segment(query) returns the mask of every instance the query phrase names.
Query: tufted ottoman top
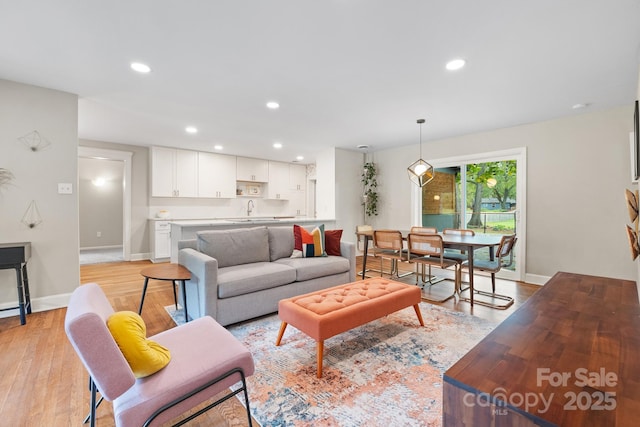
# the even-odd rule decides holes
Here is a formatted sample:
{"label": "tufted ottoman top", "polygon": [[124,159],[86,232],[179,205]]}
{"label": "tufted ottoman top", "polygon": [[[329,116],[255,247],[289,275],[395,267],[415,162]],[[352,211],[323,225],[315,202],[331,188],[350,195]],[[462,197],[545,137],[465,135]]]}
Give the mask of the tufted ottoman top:
{"label": "tufted ottoman top", "polygon": [[420,288],[391,280],[382,278],[370,278],[279,301],[279,316],[282,321],[292,325],[316,340],[320,341],[404,308],[419,304],[421,300]]}

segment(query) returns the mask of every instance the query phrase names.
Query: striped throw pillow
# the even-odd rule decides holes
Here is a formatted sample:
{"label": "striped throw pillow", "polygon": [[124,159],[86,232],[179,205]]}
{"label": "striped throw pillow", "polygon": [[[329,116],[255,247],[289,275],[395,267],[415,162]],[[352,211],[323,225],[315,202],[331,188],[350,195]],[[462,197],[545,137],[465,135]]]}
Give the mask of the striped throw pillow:
{"label": "striped throw pillow", "polygon": [[317,226],[310,232],[298,225],[293,225],[294,239],[294,249],[291,258],[316,257],[323,257],[327,256],[325,249],[325,240],[324,225]]}

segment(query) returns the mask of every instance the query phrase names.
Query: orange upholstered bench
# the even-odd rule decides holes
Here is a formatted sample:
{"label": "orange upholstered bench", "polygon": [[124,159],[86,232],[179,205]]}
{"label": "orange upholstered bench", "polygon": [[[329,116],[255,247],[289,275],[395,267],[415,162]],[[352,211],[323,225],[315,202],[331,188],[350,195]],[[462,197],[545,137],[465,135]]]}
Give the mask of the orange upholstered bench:
{"label": "orange upholstered bench", "polygon": [[322,377],[322,366],[324,346],[324,340],[333,336],[405,308],[413,306],[417,315],[420,325],[424,326],[419,306],[421,299],[421,291],[417,286],[409,285],[382,278],[370,278],[279,301],[279,317],[282,321],[276,343],[279,346],[287,325],[291,325],[315,339],[317,343],[317,378]]}

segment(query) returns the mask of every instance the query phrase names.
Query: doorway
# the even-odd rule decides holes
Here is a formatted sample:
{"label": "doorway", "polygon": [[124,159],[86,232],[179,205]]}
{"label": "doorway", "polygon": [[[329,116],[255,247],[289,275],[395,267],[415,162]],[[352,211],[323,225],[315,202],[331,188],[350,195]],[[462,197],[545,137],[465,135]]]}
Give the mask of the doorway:
{"label": "doorway", "polygon": [[[467,228],[483,234],[517,234],[518,242],[513,253],[514,261],[510,267],[502,269],[498,276],[509,280],[523,280],[525,270],[526,224],[526,148],[430,161],[436,172],[433,180],[421,188],[417,188],[415,196],[413,224],[436,227],[440,230],[447,228]],[[479,259],[489,256],[488,252],[477,251]]]}
{"label": "doorway", "polygon": [[[132,154],[131,152],[80,146],[78,150],[79,161],[83,159],[104,160],[109,161],[113,164],[120,164],[122,169],[122,174],[115,185],[122,185],[122,197],[121,212],[117,222],[121,219],[122,227],[122,240],[121,238],[122,246],[121,252],[123,261],[130,261],[131,257],[131,181],[132,169],[131,160]],[[82,192],[78,191],[79,198],[82,197]],[[83,202],[79,200],[80,206]],[[80,183],[80,176],[78,178]]]}

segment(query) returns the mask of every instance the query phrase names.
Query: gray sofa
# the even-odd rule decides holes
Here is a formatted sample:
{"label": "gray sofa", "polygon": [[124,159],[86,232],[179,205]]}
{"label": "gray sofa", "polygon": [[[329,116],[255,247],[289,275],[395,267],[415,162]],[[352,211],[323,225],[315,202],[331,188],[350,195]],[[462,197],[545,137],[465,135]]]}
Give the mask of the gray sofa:
{"label": "gray sofa", "polygon": [[293,226],[260,227],[205,231],[198,232],[196,239],[179,241],[179,263],[189,269],[192,277],[186,284],[187,306],[190,319],[209,315],[221,324],[226,325],[276,312],[278,300],[354,281],[355,277],[355,244],[340,241],[341,256],[332,256],[308,258],[291,258],[294,246]]}

